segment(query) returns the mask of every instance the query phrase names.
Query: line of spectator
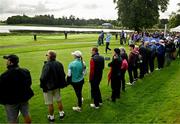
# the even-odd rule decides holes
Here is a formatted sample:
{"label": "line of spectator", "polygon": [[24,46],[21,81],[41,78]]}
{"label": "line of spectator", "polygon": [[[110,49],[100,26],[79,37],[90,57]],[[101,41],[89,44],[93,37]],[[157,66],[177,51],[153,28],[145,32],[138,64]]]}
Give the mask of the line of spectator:
{"label": "line of spectator", "polygon": [[[155,57],[157,57],[158,65],[158,71],[164,67],[165,59],[168,66],[175,57],[174,53],[178,47],[178,58],[180,54],[180,42],[179,37],[174,39],[168,38],[159,40],[158,42],[154,40],[148,41],[142,41],[139,47],[132,44],[129,45],[130,50],[129,57],[124,48],[115,48],[112,60],[108,65],[110,69],[108,76],[108,81],[111,85],[112,93],[110,99],[113,103],[120,97],[121,91],[125,91],[125,76],[126,70],[128,70],[130,85],[134,85],[136,80],[139,78],[143,78],[146,74],[154,72],[154,65]],[[46,55],[47,57],[47,61],[45,61],[40,78],[40,87],[42,88],[44,97],[45,104],[48,105],[48,113],[47,117],[49,121],[55,121],[54,111],[54,107],[53,103],[54,99],[57,103],[59,112],[59,118],[62,119],[65,117],[65,112],[63,111],[63,107],[60,93],[60,89],[65,87],[70,83],[74,89],[75,93],[77,97],[77,106],[72,107],[73,111],[81,112],[82,110],[83,97],[82,96],[82,90],[84,82],[84,76],[86,73],[86,66],[80,51],[75,51],[71,54],[74,56],[74,60],[69,64],[68,69],[67,77],[66,77],[62,63],[56,60],[56,52],[52,50],[49,50]],[[31,84],[32,84],[30,72],[26,69],[18,67],[19,57],[16,55],[7,55],[2,58],[7,59],[7,70],[0,77],[0,104],[4,105],[9,123],[18,123],[18,120],[20,113],[23,115],[25,123],[31,123],[31,118],[29,112],[29,106],[28,101],[34,94],[31,88]],[[89,105],[98,110],[103,103],[102,98],[99,86],[102,78],[104,66],[105,66],[104,57],[100,56],[97,48],[92,48],[92,54],[90,62],[90,71],[89,80],[91,87],[91,96],[94,102]],[[138,69],[141,71],[138,77]]]}

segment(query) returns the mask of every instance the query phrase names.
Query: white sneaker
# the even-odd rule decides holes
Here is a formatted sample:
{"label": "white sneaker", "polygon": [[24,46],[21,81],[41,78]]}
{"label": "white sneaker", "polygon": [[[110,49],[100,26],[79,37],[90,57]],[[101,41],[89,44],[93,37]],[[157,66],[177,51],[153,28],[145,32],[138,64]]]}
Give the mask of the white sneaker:
{"label": "white sneaker", "polygon": [[102,104],[104,103],[99,103],[100,106],[104,105]]}
{"label": "white sneaker", "polygon": [[132,85],[134,85],[136,81],[134,81],[133,80]]}
{"label": "white sneaker", "polygon": [[128,83],[125,84],[129,85],[134,85],[132,83],[128,82]]}
{"label": "white sneaker", "polygon": [[137,81],[138,79],[139,78],[135,78],[134,81]]}
{"label": "white sneaker", "polygon": [[79,112],[81,112],[81,108],[78,106],[76,107],[72,107],[73,110]]}
{"label": "white sneaker", "polygon": [[101,108],[99,106],[95,106],[95,104],[90,104],[90,107],[97,109]]}
{"label": "white sneaker", "polygon": [[60,111],[59,114],[60,119],[63,119],[65,115],[64,111]]}
{"label": "white sneaker", "polygon": [[54,115],[49,115],[47,116],[49,121],[52,122],[55,120],[54,117]]}
{"label": "white sneaker", "polygon": [[154,69],[157,70],[161,70],[158,68]]}

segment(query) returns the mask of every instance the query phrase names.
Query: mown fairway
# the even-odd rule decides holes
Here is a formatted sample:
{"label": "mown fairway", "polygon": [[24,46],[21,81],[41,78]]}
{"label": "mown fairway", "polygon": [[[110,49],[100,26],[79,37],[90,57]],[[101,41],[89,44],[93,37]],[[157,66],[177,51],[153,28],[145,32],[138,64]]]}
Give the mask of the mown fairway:
{"label": "mown fairway", "polygon": [[[126,86],[126,92],[121,94],[121,99],[117,100],[114,104],[106,99],[111,95],[111,88],[107,84],[107,76],[109,69],[107,66],[108,61],[106,61],[106,66],[104,71],[104,75],[103,79],[101,83],[101,89],[103,100],[103,106],[99,110],[95,110],[89,107],[89,105],[91,102],[90,91],[90,87],[88,82],[88,72],[87,74],[85,80],[85,84],[83,88],[83,96],[84,98],[83,109],[81,113],[73,112],[71,107],[76,105],[76,97],[73,88],[69,86],[61,91],[62,100],[64,105],[64,110],[66,114],[64,120],[59,120],[57,108],[55,111],[56,123],[73,123],[71,122],[78,123],[94,123],[116,122],[123,123],[180,123],[180,65],[179,63],[180,59],[178,59],[172,63],[170,67],[167,67],[160,71],[156,71],[151,74],[147,75],[143,80],[138,80],[135,86]],[[20,66],[28,68],[31,72],[32,77],[33,81],[32,87],[34,91],[35,95],[30,101],[30,111],[32,118],[32,123],[48,123],[47,118],[47,108],[44,104],[43,96],[42,91],[39,87],[39,79],[43,63],[46,59],[45,55],[47,50],[52,49],[56,50],[58,55],[57,59],[63,63],[66,73],[68,65],[73,59],[71,52],[75,50],[81,50],[88,69],[87,72],[89,71],[89,62],[91,54],[90,53],[91,48],[96,45],[98,34],[82,34],[72,35],[68,36],[68,40],[64,40],[64,36],[58,35],[46,35],[42,34],[37,37],[38,41],[33,41],[33,37],[31,35],[13,36],[0,36],[0,73],[6,70],[6,64],[2,57],[3,55],[12,53],[17,54],[20,58]],[[6,123],[6,117],[4,109],[2,105],[0,105],[0,123]],[[110,46],[112,49],[116,47],[120,47],[119,42],[115,41],[113,36],[112,42]],[[112,53],[105,55],[104,52],[104,45],[100,47],[100,55],[112,57]],[[128,82],[128,76],[126,73],[126,82]],[[23,122],[22,118],[20,118],[20,122]],[[128,50],[128,47],[125,48]]]}

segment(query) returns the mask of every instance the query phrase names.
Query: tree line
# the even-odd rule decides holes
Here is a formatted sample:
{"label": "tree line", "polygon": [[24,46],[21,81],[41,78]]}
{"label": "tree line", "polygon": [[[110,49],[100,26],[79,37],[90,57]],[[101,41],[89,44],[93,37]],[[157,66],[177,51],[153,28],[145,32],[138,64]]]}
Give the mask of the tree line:
{"label": "tree line", "polygon": [[84,19],[76,18],[75,16],[71,15],[68,17],[62,16],[64,17],[59,18],[55,18],[54,15],[37,15],[33,17],[28,17],[27,15],[23,15],[23,16],[18,15],[16,16],[8,17],[8,19],[6,21],[7,24],[35,24],[52,25],[67,25],[84,26],[98,26],[103,24],[104,23],[110,23],[114,25],[114,26],[118,26],[118,22],[115,20],[111,20],[95,19]]}
{"label": "tree line", "polygon": [[179,11],[175,12],[170,15],[169,19],[159,19],[159,11],[160,9],[163,13],[166,9],[167,11],[167,6],[169,2],[169,0],[113,0],[116,5],[117,5],[118,14],[118,18],[117,20],[113,20],[93,19],[81,19],[72,15],[71,14],[68,18],[64,16],[60,18],[55,18],[54,15],[37,15],[33,17],[29,17],[26,15],[20,16],[20,15],[9,17],[6,21],[7,24],[31,24],[52,25],[56,25],[85,26],[99,26],[103,24],[104,23],[110,23],[114,26],[118,27],[122,27],[128,29],[133,29],[137,31],[143,30],[144,29],[148,29],[154,27],[160,28],[164,28],[164,24],[168,24],[169,29],[177,26],[180,25],[180,3],[178,3]]}

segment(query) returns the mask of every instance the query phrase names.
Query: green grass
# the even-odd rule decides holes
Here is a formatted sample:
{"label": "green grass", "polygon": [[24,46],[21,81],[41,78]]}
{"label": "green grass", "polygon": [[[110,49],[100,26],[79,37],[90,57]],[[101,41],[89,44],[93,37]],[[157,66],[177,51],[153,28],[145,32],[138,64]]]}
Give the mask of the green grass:
{"label": "green grass", "polygon": [[[91,122],[100,123],[117,123],[115,122],[124,123],[180,123],[180,97],[180,75],[180,68],[179,59],[175,60],[170,67],[167,67],[160,71],[156,71],[153,73],[146,76],[143,80],[138,80],[135,86],[126,86],[127,88],[126,92],[121,94],[121,98],[115,103],[110,102],[106,99],[111,95],[111,88],[107,84],[107,76],[109,69],[107,66],[108,61],[106,61],[106,66],[104,72],[103,78],[101,84],[101,90],[104,103],[102,107],[98,110],[94,110],[88,106],[91,102],[90,91],[90,87],[88,81],[88,74],[86,75],[85,80],[85,84],[83,88],[83,98],[84,96],[83,110],[81,113],[73,112],[72,110],[72,106],[76,105],[76,97],[73,88],[69,86],[61,91],[62,100],[64,105],[64,110],[66,113],[65,119],[61,122],[58,118],[58,112],[55,108],[56,123],[72,123],[93,123]],[[43,98],[42,91],[39,87],[39,79],[44,60],[46,60],[45,54],[48,49],[54,49],[57,51],[58,57],[57,59],[63,63],[66,73],[68,65],[73,59],[71,52],[75,50],[81,50],[83,54],[84,60],[89,70],[90,51],[92,47],[96,45],[98,34],[80,34],[76,35],[70,35],[68,40],[64,40],[64,36],[52,35],[47,36],[43,35],[38,36],[38,41],[34,42],[31,35],[21,36],[0,36],[0,58],[5,54],[16,53],[20,58],[20,66],[28,68],[31,72],[32,77],[33,81],[32,87],[34,91],[35,95],[30,101],[30,111],[32,118],[32,123],[48,123],[46,118],[47,112],[47,106],[45,106]],[[0,105],[0,123],[6,123],[6,117],[4,107]],[[6,64],[4,60],[0,59],[0,73],[6,70]],[[113,37],[111,45],[111,48],[119,47],[119,42],[116,42]],[[101,55],[106,56],[112,56],[112,52],[106,55],[104,53],[104,46],[100,46],[100,51]],[[128,76],[126,73],[126,82],[128,82]],[[20,122],[24,122],[23,121],[21,116]],[[128,47],[125,48],[128,50]]]}

